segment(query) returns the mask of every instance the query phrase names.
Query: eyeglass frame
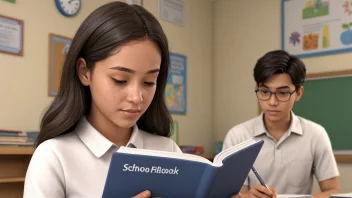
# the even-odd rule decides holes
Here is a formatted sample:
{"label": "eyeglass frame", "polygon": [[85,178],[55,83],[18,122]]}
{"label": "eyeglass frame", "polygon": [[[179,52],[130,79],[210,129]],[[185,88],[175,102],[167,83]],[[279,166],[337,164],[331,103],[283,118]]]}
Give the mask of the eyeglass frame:
{"label": "eyeglass frame", "polygon": [[270,93],[270,94],[269,98],[265,100],[261,99],[259,99],[258,94],[259,90],[260,92],[259,88],[255,90],[256,95],[258,99],[259,100],[263,101],[267,101],[271,99],[272,95],[274,94],[276,99],[281,102],[286,102],[290,100],[292,96],[297,90],[298,89],[293,90],[292,92],[288,92],[290,95],[288,99],[284,101],[278,99],[277,95],[276,94],[277,92],[281,92],[279,91],[274,92],[268,91],[266,91]]}

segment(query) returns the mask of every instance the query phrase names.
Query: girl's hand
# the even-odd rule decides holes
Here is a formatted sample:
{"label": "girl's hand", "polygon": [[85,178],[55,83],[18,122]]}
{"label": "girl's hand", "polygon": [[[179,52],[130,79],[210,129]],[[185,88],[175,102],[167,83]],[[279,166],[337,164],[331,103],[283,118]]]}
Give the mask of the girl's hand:
{"label": "girl's hand", "polygon": [[150,198],[151,194],[149,190],[145,190],[147,191],[144,191],[133,197],[131,198]]}
{"label": "girl's hand", "polygon": [[242,198],[242,194],[240,193],[234,195],[232,195],[231,198]]}

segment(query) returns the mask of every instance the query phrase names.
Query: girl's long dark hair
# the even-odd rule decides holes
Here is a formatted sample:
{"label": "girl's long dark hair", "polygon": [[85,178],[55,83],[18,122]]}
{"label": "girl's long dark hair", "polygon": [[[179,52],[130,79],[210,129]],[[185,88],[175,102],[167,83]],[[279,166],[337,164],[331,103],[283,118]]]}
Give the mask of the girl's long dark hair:
{"label": "girl's long dark hair", "polygon": [[100,7],[91,13],[83,22],[76,33],[64,62],[59,90],[52,103],[44,115],[41,124],[40,133],[36,142],[36,147],[46,140],[68,133],[73,131],[79,120],[90,112],[91,98],[89,87],[83,86],[79,79],[76,69],[76,61],[81,57],[85,59],[88,69],[92,71],[96,62],[106,59],[113,54],[115,50],[130,41],[136,40],[149,39],[155,43],[159,48],[161,55],[161,60],[160,72],[157,81],[157,86],[155,95],[149,107],[137,122],[138,127],[147,132],[167,137],[171,135],[171,129],[172,119],[169,113],[164,100],[164,92],[167,80],[169,61],[169,53],[168,42],[160,24],[154,16],[144,8],[137,5],[131,5],[121,2],[111,2]]}

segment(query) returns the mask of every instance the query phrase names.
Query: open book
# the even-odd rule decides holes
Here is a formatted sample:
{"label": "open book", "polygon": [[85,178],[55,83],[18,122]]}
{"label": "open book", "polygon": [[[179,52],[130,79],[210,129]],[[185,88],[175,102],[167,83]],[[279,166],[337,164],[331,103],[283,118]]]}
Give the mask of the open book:
{"label": "open book", "polygon": [[200,156],[188,154],[151,150],[123,147],[113,154],[106,181],[102,198],[132,197],[145,190],[150,190],[153,197],[173,198],[186,197],[198,198],[217,197],[228,197],[239,192],[264,143],[263,141],[249,140],[224,150],[217,155],[212,162]]}

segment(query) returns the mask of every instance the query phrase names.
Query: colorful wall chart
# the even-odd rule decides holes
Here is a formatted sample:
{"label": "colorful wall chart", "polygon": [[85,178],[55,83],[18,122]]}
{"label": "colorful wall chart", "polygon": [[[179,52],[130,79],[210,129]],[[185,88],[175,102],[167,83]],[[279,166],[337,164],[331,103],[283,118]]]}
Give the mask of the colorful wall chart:
{"label": "colorful wall chart", "polygon": [[187,60],[186,56],[174,53],[170,53],[170,64],[167,83],[165,93],[165,98],[167,107],[170,113],[182,114],[186,114],[186,76]]}
{"label": "colorful wall chart", "polygon": [[323,55],[337,53],[352,51],[352,0],[282,0],[282,49],[300,57],[306,57]]}

